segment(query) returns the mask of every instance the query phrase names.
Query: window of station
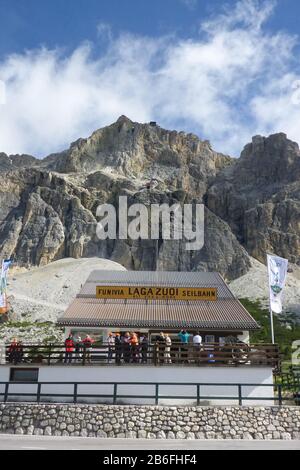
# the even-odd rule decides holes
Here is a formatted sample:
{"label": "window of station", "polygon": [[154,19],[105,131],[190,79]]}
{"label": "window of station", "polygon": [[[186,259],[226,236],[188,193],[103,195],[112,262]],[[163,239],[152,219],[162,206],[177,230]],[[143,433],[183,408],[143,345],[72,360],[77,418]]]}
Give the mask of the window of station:
{"label": "window of station", "polygon": [[39,370],[38,368],[11,368],[10,371],[10,381],[13,382],[38,382],[38,378]]}

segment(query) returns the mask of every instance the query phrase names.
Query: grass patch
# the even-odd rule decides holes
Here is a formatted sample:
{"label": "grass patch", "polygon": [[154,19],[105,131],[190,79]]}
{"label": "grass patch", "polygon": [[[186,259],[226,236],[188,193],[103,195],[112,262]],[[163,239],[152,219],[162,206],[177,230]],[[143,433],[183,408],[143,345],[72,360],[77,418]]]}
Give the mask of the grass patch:
{"label": "grass patch", "polygon": [[[249,299],[238,299],[253,317],[261,326],[261,330],[253,332],[250,332],[250,339],[251,343],[271,343],[270,315],[268,309],[262,308],[259,302],[250,301]],[[274,328],[275,342],[279,345],[281,353],[283,354],[285,360],[290,361],[292,352],[292,342],[300,339],[300,326],[293,322],[288,322],[288,317],[287,315],[286,320],[289,325],[289,329],[273,314],[274,324]]]}

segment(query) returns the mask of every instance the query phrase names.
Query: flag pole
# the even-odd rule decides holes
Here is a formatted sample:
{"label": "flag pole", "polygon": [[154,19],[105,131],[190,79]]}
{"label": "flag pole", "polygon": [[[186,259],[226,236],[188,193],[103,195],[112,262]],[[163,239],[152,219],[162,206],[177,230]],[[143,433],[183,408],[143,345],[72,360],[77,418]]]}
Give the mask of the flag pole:
{"label": "flag pole", "polygon": [[269,309],[270,317],[271,335],[271,340],[272,344],[275,344],[274,325],[273,317],[273,313],[271,303],[270,287],[269,272],[268,255],[269,255],[267,252],[267,259],[268,277],[268,283],[269,301]]}
{"label": "flag pole", "polygon": [[271,308],[271,304],[270,307],[270,315],[271,331],[271,338],[272,344],[275,344],[274,329],[273,317],[273,313]]}
{"label": "flag pole", "polygon": [[0,281],[0,294],[1,298],[0,313],[1,314],[5,313],[6,307],[6,303],[4,299],[4,292],[3,287],[4,289],[3,282],[3,259],[1,263]]}

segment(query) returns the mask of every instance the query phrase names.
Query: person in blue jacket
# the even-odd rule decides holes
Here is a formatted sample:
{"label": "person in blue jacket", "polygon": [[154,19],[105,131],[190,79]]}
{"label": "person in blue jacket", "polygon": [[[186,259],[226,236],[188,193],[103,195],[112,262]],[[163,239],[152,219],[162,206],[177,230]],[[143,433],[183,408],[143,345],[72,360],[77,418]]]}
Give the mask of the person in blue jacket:
{"label": "person in blue jacket", "polygon": [[180,358],[183,363],[184,362],[188,362],[188,349],[187,345],[189,341],[190,335],[186,330],[181,330],[179,334],[178,335],[183,346],[180,347],[180,353],[181,351]]}
{"label": "person in blue jacket", "polygon": [[190,334],[185,330],[181,330],[179,334],[178,335],[181,341],[181,342],[185,344],[189,342],[189,340]]}

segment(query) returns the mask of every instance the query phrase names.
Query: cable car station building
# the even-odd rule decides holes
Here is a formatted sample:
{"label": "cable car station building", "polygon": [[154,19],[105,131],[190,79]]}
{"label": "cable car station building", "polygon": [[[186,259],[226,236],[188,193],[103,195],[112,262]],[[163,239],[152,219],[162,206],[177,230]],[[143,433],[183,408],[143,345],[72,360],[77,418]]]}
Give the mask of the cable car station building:
{"label": "cable car station building", "polygon": [[249,342],[249,331],[258,330],[259,326],[243,306],[234,296],[218,272],[208,272],[110,271],[98,270],[92,272],[83,287],[62,317],[58,321],[58,325],[66,327],[66,336],[70,333],[82,335],[87,332],[95,335],[98,339],[105,341],[109,332],[121,332],[132,331],[149,335],[151,343],[161,331],[169,333],[173,341],[178,340],[178,334],[181,329],[186,330],[191,334],[199,332],[204,342],[209,343],[224,343],[227,336],[234,336],[244,342]]}
{"label": "cable car station building", "polygon": [[[72,361],[63,360],[66,350],[65,345],[52,346],[41,359],[16,365],[6,363],[0,366],[0,397],[8,391],[19,394],[10,398],[18,401],[24,392],[43,398],[54,401],[53,393],[59,394],[59,401],[84,401],[93,403],[150,404],[230,404],[267,405],[274,404],[273,370],[279,360],[276,345],[251,345],[249,336],[251,331],[259,330],[259,325],[235,297],[219,274],[212,272],[153,272],[96,270],[92,272],[78,294],[57,323],[65,328],[66,338],[72,332],[74,339],[88,335],[96,341],[88,351],[88,360],[84,361],[86,350],[78,354],[74,351]],[[123,334],[134,331],[138,337],[144,336],[148,338],[146,360],[143,359],[140,343],[137,356],[127,361],[123,350],[123,357],[117,362],[118,353],[116,344],[112,351],[107,344],[108,332]],[[165,360],[166,343],[157,340],[161,332],[169,334],[172,341],[169,358]],[[181,330],[186,330],[190,335],[188,344],[183,344],[178,335]],[[202,336],[201,347],[193,345],[193,334],[198,333]],[[24,385],[25,379],[31,382]]]}

